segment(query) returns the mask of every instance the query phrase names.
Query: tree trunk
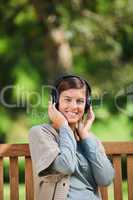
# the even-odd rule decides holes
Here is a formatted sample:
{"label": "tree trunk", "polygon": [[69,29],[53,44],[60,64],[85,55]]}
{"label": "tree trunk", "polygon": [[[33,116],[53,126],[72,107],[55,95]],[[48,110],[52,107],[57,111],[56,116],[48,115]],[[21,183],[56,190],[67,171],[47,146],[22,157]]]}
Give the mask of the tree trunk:
{"label": "tree trunk", "polygon": [[[38,19],[44,27],[44,45],[43,43],[44,51],[44,64],[43,62],[44,68],[43,67],[45,75],[48,77],[48,83],[52,83],[53,81],[58,75],[66,73],[71,70],[72,66],[72,54],[71,49],[69,43],[65,37],[65,33],[62,27],[58,24],[57,19],[57,14],[54,9],[54,4],[50,3],[40,0],[33,0],[33,4],[35,8],[37,15]],[[52,12],[48,9],[51,8]]]}

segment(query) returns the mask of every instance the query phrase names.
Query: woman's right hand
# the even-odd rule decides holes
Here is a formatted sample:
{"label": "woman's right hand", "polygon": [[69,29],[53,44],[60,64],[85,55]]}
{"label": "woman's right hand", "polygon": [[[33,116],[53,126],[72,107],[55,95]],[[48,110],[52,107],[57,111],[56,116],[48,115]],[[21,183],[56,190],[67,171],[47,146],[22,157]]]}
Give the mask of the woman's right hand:
{"label": "woman's right hand", "polygon": [[50,120],[51,120],[53,128],[59,129],[63,124],[68,124],[67,120],[61,112],[56,109],[55,104],[56,103],[52,104],[52,101],[49,101],[48,110],[48,115]]}

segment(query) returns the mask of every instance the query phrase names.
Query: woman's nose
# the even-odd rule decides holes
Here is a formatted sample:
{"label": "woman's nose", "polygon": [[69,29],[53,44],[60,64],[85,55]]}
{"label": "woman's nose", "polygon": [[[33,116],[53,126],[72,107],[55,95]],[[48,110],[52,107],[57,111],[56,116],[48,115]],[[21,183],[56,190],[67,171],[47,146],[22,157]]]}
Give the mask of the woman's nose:
{"label": "woman's nose", "polygon": [[72,104],[71,104],[73,108],[76,108],[77,106],[77,102],[76,101],[72,101]]}

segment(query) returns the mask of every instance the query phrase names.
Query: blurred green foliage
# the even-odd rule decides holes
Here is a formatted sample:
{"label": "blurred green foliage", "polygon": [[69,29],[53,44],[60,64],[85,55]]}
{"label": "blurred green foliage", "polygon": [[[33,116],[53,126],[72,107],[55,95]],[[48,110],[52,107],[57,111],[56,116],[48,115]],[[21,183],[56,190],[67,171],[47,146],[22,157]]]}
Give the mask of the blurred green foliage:
{"label": "blurred green foliage", "polygon": [[[19,183],[24,183],[25,181],[25,161],[23,157],[20,157],[18,161],[19,171]],[[7,182],[5,183],[9,183],[9,159],[7,158],[3,160],[5,161],[3,163],[4,169],[4,183]]]}
{"label": "blurred green foliage", "polygon": [[[133,61],[132,57],[133,47],[133,20],[132,16],[133,10],[133,2],[130,0],[117,0],[107,1],[103,0],[91,1],[72,0],[60,2],[56,0],[51,2],[47,1],[8,0],[0,2],[0,90],[1,94],[0,117],[0,142],[5,142],[18,143],[27,142],[28,129],[34,124],[43,123],[48,121],[47,111],[47,107],[49,95],[49,90],[43,87],[50,83],[51,78],[53,81],[59,73],[65,72],[74,73],[82,76],[88,80],[92,85],[94,98],[93,102],[96,115],[96,120],[92,129],[102,140],[132,140],[133,136],[133,105],[132,98],[127,98],[129,92],[133,92]],[[71,53],[73,64],[70,66],[63,63],[59,65],[59,51],[61,49],[65,48],[66,56]],[[54,30],[59,30],[61,29],[64,35],[64,39],[55,42],[51,36]],[[116,105],[116,96],[119,101]],[[125,96],[125,100],[122,99],[121,96]],[[66,70],[64,66],[69,66]],[[120,97],[121,90],[123,93]]]}

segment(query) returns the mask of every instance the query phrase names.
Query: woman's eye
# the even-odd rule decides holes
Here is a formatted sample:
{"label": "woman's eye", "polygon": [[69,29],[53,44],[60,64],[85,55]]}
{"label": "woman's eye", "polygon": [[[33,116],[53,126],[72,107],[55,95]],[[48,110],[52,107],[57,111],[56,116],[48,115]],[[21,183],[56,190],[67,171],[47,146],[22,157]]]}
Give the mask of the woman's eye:
{"label": "woman's eye", "polygon": [[[77,102],[76,100],[77,104],[83,104],[85,102],[82,100],[77,100]],[[65,99],[66,102],[71,102],[73,100],[69,99]]]}
{"label": "woman's eye", "polygon": [[65,99],[65,101],[70,102],[71,102],[71,99]]}
{"label": "woman's eye", "polygon": [[77,100],[77,103],[82,104],[85,102],[82,100]]}

